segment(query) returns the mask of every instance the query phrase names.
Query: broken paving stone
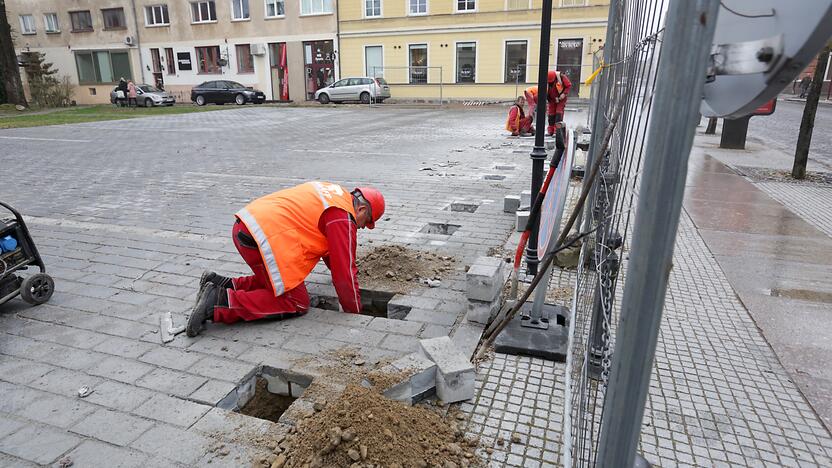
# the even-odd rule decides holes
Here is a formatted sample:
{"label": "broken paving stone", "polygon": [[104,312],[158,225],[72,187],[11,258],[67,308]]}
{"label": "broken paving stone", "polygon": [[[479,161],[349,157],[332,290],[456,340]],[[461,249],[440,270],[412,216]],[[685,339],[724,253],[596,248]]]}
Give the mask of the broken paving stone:
{"label": "broken paving stone", "polygon": [[361,458],[360,452],[354,449],[349,449],[347,455],[348,453],[349,458],[355,462],[359,461]]}

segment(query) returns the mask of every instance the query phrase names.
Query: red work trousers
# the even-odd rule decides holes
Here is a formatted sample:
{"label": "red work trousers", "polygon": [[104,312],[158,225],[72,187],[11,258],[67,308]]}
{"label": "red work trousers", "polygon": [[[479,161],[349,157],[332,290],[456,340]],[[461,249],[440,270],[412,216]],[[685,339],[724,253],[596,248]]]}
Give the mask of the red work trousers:
{"label": "red work trousers", "polygon": [[251,238],[251,235],[243,223],[238,221],[233,225],[232,236],[235,246],[244,260],[251,268],[253,275],[235,278],[231,279],[234,289],[227,289],[229,307],[214,307],[214,322],[230,324],[241,320],[248,321],[263,319],[278,319],[292,317],[304,314],[309,309],[310,299],[304,283],[276,297],[263,260],[258,248],[242,245],[239,236],[240,231]]}

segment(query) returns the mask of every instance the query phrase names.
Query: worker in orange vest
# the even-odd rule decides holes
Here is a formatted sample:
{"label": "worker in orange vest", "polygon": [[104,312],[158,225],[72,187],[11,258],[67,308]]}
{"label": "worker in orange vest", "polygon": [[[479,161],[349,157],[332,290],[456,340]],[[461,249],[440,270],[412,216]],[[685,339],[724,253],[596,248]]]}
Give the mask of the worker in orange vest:
{"label": "worker in orange vest", "polygon": [[518,96],[514,105],[511,106],[507,119],[505,128],[510,132],[512,136],[520,136],[526,134],[534,135],[534,130],[531,125],[532,121],[532,116],[526,116],[523,108],[526,101],[524,96]]}
{"label": "worker in orange vest", "polygon": [[[547,134],[552,137],[555,132],[556,123],[562,121],[569,92],[572,86],[570,81],[566,75],[554,70],[550,70],[547,75],[547,80],[548,84],[545,98],[547,107],[547,121],[548,119]],[[524,89],[524,95],[529,105],[529,115],[533,121],[536,116],[536,107],[539,100],[539,91],[537,86],[532,86]]]}
{"label": "worker in orange vest", "polygon": [[380,191],[367,187],[356,188],[351,192],[336,184],[314,181],[276,192],[253,201],[237,213],[232,235],[234,245],[253,272],[252,276],[229,278],[210,271],[203,272],[197,301],[186,326],[187,336],[197,336],[207,320],[229,324],[242,320],[247,321],[269,318],[286,318],[304,314],[309,308],[310,300],[304,281],[321,258],[329,267],[342,311],[358,314],[362,308],[355,260],[358,228],[372,228],[385,212],[385,201]]}

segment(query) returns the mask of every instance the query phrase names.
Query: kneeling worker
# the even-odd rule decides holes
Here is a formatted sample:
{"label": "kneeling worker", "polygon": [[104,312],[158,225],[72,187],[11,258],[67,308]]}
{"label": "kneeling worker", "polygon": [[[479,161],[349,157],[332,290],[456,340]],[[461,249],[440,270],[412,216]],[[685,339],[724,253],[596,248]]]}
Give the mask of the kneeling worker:
{"label": "kneeling worker", "polygon": [[526,101],[523,96],[518,96],[514,104],[510,108],[508,117],[506,123],[506,130],[510,131],[512,136],[520,136],[528,133],[529,134],[534,135],[534,130],[532,127],[532,116],[526,116],[523,108]]}
{"label": "kneeling worker", "polygon": [[350,192],[336,184],[314,181],[276,192],[253,201],[237,213],[232,235],[235,246],[255,274],[231,279],[206,270],[200,281],[200,292],[186,327],[187,336],[197,336],[207,320],[229,324],[241,320],[248,321],[269,318],[286,318],[304,314],[309,308],[310,300],[304,281],[322,257],[330,270],[341,308],[346,312],[359,313],[362,308],[355,261],[357,229],[366,227],[372,229],[384,213],[386,203],[381,193],[373,188],[361,187]]}

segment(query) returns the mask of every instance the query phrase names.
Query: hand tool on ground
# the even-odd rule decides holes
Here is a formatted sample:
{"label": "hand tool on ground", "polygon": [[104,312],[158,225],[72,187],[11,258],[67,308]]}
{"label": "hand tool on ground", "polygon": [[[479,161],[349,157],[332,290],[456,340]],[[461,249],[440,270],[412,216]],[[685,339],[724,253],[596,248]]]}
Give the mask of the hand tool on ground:
{"label": "hand tool on ground", "polygon": [[163,343],[167,343],[174,340],[175,336],[185,331],[185,324],[175,327],[173,325],[172,315],[169,311],[160,315],[160,335]]}

